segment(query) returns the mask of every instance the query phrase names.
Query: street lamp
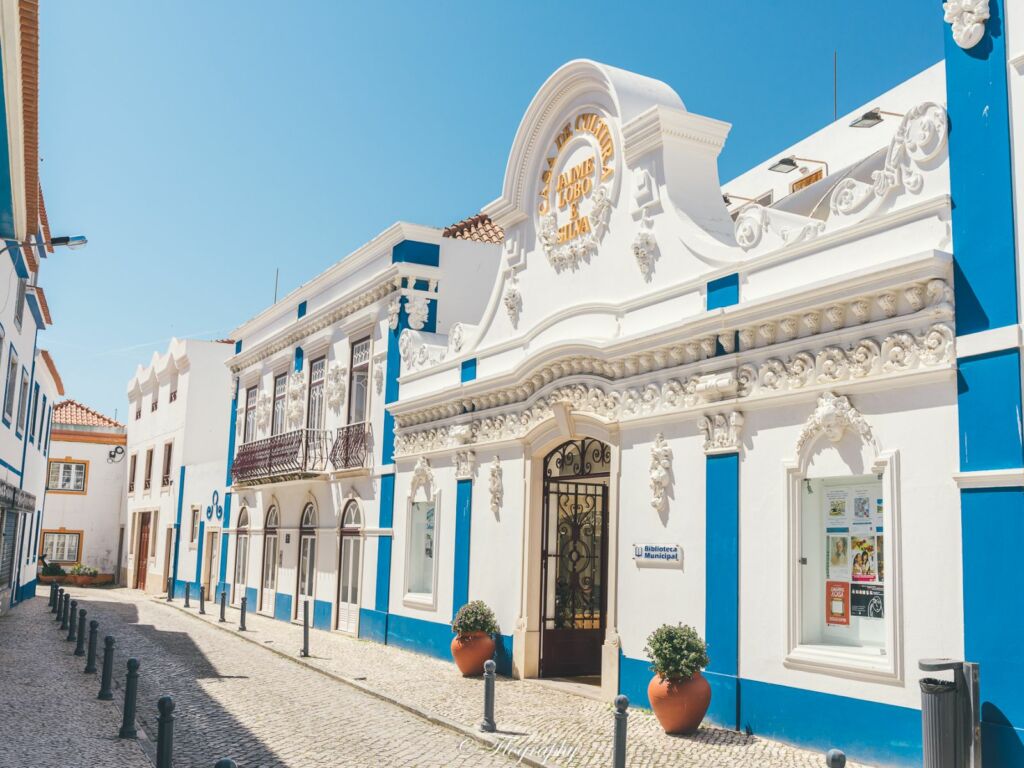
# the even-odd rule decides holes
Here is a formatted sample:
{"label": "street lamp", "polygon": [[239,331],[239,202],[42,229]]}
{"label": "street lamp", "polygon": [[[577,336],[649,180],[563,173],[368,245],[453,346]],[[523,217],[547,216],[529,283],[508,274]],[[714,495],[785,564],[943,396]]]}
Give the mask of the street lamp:
{"label": "street lamp", "polygon": [[771,165],[768,170],[780,173],[788,173],[794,170],[798,167],[798,162],[809,162],[819,164],[824,166],[825,176],[829,175],[828,165],[826,161],[797,157],[793,155],[780,159]]}
{"label": "street lamp", "polygon": [[863,114],[859,117],[853,120],[849,125],[850,127],[861,128],[869,128],[874,126],[883,121],[882,115],[888,115],[903,118],[904,114],[892,112],[882,110],[876,107]]}
{"label": "street lamp", "polygon": [[[79,235],[75,236],[66,236],[54,237],[47,241],[32,243],[29,245],[36,245],[60,247],[63,246],[72,249],[77,249],[86,245],[88,241],[84,235]],[[0,253],[6,252],[14,245],[22,245],[19,243],[12,243],[8,240],[1,249],[0,247]]]}

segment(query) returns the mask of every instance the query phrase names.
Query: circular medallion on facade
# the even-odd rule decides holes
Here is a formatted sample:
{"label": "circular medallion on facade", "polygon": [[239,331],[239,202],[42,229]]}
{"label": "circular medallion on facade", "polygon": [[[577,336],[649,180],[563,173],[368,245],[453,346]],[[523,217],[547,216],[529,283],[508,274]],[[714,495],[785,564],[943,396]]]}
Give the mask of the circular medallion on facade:
{"label": "circular medallion on facade", "polygon": [[612,187],[617,159],[612,131],[606,120],[597,112],[583,112],[564,124],[554,140],[540,179],[538,214],[538,234],[549,261],[557,271],[567,268],[575,269],[596,250],[606,230],[611,207]]}

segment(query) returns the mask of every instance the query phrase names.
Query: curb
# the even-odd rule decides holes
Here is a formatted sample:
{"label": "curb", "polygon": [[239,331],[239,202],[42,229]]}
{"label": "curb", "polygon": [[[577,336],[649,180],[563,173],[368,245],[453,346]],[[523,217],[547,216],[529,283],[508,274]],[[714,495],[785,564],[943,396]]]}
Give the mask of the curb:
{"label": "curb", "polygon": [[[445,728],[471,739],[497,752],[507,745],[503,742],[440,715],[435,714],[416,705],[408,703],[353,680],[315,666],[282,650],[268,646],[260,642],[215,621],[204,620],[183,607],[159,597],[150,596],[150,601],[160,606],[172,608],[178,612],[278,656],[377,699],[398,707],[428,722]],[[559,768],[559,766],[539,760],[528,755],[519,755],[513,748],[505,752],[509,760],[517,760],[518,764],[530,766],[534,768]]]}

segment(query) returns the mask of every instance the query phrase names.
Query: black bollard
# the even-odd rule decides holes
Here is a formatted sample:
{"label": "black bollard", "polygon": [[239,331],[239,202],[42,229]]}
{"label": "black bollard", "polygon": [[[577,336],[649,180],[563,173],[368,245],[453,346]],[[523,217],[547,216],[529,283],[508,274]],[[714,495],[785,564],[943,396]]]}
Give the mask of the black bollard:
{"label": "black bollard", "polygon": [[309,601],[303,601],[303,646],[300,653],[302,657],[309,657]]}
{"label": "black bollard", "polygon": [[104,642],[104,649],[101,676],[101,687],[97,698],[101,700],[112,700],[113,696],[111,688],[112,680],[114,647],[115,639],[111,636],[106,636]]}
{"label": "black bollard", "polygon": [[247,599],[244,595],[241,599],[240,612],[240,618],[239,631],[246,631],[245,621],[246,615],[247,603]]}
{"label": "black bollard", "polygon": [[226,606],[226,590],[222,590],[220,594],[220,606],[219,623],[224,623],[226,620],[225,616]]}
{"label": "black bollard", "polygon": [[87,661],[84,673],[96,673],[96,659],[98,632],[99,622],[94,619],[89,621],[89,632],[87,656]]}
{"label": "black bollard", "polygon": [[237,768],[237,764],[232,760],[228,758],[223,758],[215,764],[214,768]]}
{"label": "black bollard", "polygon": [[51,613],[57,614],[57,612],[60,599],[63,592],[62,588],[57,587],[56,583],[53,583],[54,588],[55,586],[54,598],[51,604]]}
{"label": "black bollard", "polygon": [[492,733],[496,731],[496,726],[494,716],[494,705],[495,693],[494,688],[496,663],[492,660],[488,659],[484,664],[484,671],[483,675],[484,687],[484,715],[480,727],[481,731]]}
{"label": "black bollard", "polygon": [[615,696],[614,705],[616,710],[615,714],[613,756],[613,768],[626,768],[626,740],[629,699],[623,695]]}
{"label": "black bollard", "polygon": [[173,577],[169,576],[167,580],[167,591],[166,602],[172,602],[173,597],[174,581]]}
{"label": "black bollard", "polygon": [[158,701],[157,705],[159,713],[157,720],[158,724],[157,743],[157,753],[156,768],[172,768],[173,738],[174,719],[173,712],[175,705],[173,699],[169,696],[163,696]]}
{"label": "black bollard", "polygon": [[85,656],[85,650],[84,646],[85,642],[86,618],[86,609],[82,608],[78,610],[78,617],[77,638],[76,647],[74,653],[75,656]]}
{"label": "black bollard", "polygon": [[62,598],[61,603],[56,620],[60,622],[59,626],[61,630],[67,630],[67,617],[68,605],[70,601],[70,596],[66,591]]}
{"label": "black bollard", "polygon": [[135,658],[130,658],[127,663],[127,671],[122,724],[118,734],[119,738],[135,739],[137,735],[135,724],[136,701],[137,695],[139,662]]}
{"label": "black bollard", "polygon": [[830,749],[826,754],[826,765],[829,768],[844,768],[846,764],[846,756],[840,749]]}
{"label": "black bollard", "polygon": [[57,586],[55,582],[50,582],[50,592],[48,602],[48,608],[52,610],[55,605],[56,598],[56,594]]}
{"label": "black bollard", "polygon": [[68,631],[65,640],[68,641],[72,641],[76,640],[77,628],[76,618],[78,602],[77,600],[71,600],[70,607],[67,616],[67,629]]}
{"label": "black bollard", "polygon": [[185,583],[184,605],[185,609],[190,607],[190,583]]}
{"label": "black bollard", "polygon": [[206,598],[205,589],[205,585],[200,585],[200,605],[199,614],[206,614],[205,607],[205,596]]}

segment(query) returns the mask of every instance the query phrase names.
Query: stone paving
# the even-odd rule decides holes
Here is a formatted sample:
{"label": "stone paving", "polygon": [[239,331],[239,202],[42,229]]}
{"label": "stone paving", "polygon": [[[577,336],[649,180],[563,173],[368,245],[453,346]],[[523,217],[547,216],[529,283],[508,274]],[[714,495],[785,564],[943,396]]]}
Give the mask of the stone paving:
{"label": "stone paving", "polygon": [[[175,700],[174,768],[211,768],[221,757],[230,757],[242,768],[289,766],[296,768],[335,768],[342,766],[514,766],[516,761],[449,728],[428,721],[405,710],[261,648],[268,637],[254,635],[256,645],[138,593],[116,590],[71,588],[71,593],[100,625],[100,635],[110,634],[116,638],[115,677],[123,679],[129,655],[140,660],[138,704],[139,722],[155,740],[158,697],[169,693]],[[70,655],[73,644],[65,642],[45,611],[46,589],[40,589],[38,598],[15,609],[13,627],[5,638],[6,617],[0,619],[0,639],[9,667],[0,684],[0,713],[4,713],[0,753],[12,768],[47,765],[76,767],[149,765],[135,743],[111,741],[106,735],[116,734],[120,721],[111,704],[97,701],[95,677],[82,674],[80,660]],[[9,749],[7,721],[17,729],[13,753]],[[58,736],[49,730],[69,722],[74,729]],[[7,652],[13,649],[19,655],[13,663]]]}
{"label": "stone paving", "polygon": [[[414,709],[448,721],[469,733],[476,732],[482,713],[482,681],[462,678],[451,663],[373,642],[360,640],[337,633],[311,630],[311,657],[300,661]],[[538,682],[499,678],[496,687],[497,744],[516,760],[525,753],[535,763],[571,767],[611,765],[613,711],[610,704],[582,697]],[[666,736],[651,713],[644,710],[630,710],[627,764],[632,767],[665,766],[752,768],[822,768],[825,756],[725,729],[704,726],[694,737]],[[298,660],[302,627],[248,613],[245,639],[255,646],[263,646]],[[217,624],[217,606],[209,604],[207,616],[200,616],[194,601],[188,617],[237,633],[238,610],[228,609],[227,624]],[[170,605],[135,593],[125,593],[138,603],[148,602],[164,612],[183,614],[181,599]]]}
{"label": "stone paving", "polygon": [[61,632],[47,608],[47,590],[40,590],[39,597],[26,601],[0,617],[0,646],[4,669],[0,677],[0,768],[27,768],[37,766],[88,766],[98,768],[153,768],[137,741],[117,739],[122,714],[116,703],[96,700],[99,687],[98,674],[84,674],[85,659],[73,656],[75,643],[65,641],[66,632]]}

